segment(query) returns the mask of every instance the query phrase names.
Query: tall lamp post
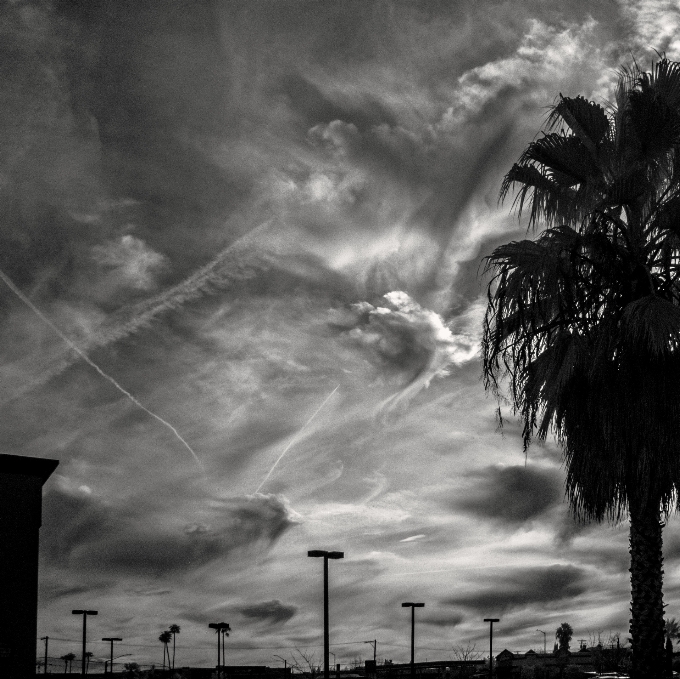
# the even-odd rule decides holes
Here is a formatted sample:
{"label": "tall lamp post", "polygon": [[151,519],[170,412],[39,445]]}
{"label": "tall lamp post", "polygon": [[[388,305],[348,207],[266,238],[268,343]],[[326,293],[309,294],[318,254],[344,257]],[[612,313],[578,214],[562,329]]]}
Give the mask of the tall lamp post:
{"label": "tall lamp post", "polygon": [[329,679],[330,675],[329,670],[329,623],[328,600],[328,559],[340,559],[344,558],[344,552],[319,550],[310,550],[307,557],[323,557],[324,563],[324,679]]}
{"label": "tall lamp post", "polygon": [[376,661],[377,641],[378,640],[371,640],[367,641],[362,642],[364,643],[371,644],[373,647],[373,652],[374,650],[373,657],[374,664]]}
{"label": "tall lamp post", "polygon": [[492,679],[493,673],[493,654],[492,650],[493,638],[493,626],[494,622],[498,622],[500,619],[488,618],[483,620],[490,623],[490,655],[489,674],[489,678]]}
{"label": "tall lamp post", "polygon": [[544,636],[544,654],[545,656],[547,652],[546,639],[546,632],[537,629],[536,631],[543,634]]}
{"label": "tall lamp post", "polygon": [[102,641],[109,641],[110,643],[110,654],[111,672],[113,672],[112,668],[113,664],[113,645],[114,641],[122,641],[122,638],[118,638],[108,637],[106,638],[102,638]]}
{"label": "tall lamp post", "polygon": [[86,673],[86,644],[87,622],[87,615],[98,615],[98,611],[94,610],[74,609],[76,610],[72,610],[72,614],[78,615],[82,614],[83,618],[82,647],[82,661],[81,674],[84,676]]}
{"label": "tall lamp post", "polygon": [[414,641],[415,637],[414,633],[415,623],[415,616],[414,612],[416,607],[423,607],[426,605],[422,603],[405,602],[400,605],[403,607],[411,607],[412,614],[411,617],[411,658],[410,662],[411,670],[411,678],[415,677],[414,655]]}

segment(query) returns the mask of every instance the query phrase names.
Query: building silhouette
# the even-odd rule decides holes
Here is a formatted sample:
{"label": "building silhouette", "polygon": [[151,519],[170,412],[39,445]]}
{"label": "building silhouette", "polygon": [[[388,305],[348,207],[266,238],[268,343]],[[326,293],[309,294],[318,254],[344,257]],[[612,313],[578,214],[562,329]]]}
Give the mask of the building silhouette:
{"label": "building silhouette", "polygon": [[41,525],[42,503],[42,487],[59,463],[55,460],[0,454],[0,571],[0,676],[15,679],[33,679],[35,675],[37,624],[38,567],[39,530]]}

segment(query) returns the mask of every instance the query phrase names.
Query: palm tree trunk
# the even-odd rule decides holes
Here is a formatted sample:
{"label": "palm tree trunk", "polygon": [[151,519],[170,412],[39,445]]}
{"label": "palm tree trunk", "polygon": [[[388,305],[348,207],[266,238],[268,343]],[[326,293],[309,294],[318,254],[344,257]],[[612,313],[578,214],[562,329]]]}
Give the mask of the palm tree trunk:
{"label": "palm tree trunk", "polygon": [[630,630],[633,654],[632,679],[664,679],[664,665],[663,661],[664,641],[663,578],[662,531],[663,526],[658,509],[652,509],[636,507],[631,503],[630,513],[631,599],[631,609]]}
{"label": "palm tree trunk", "polygon": [[172,669],[174,672],[175,664],[175,634],[173,631],[173,648],[172,665]]}

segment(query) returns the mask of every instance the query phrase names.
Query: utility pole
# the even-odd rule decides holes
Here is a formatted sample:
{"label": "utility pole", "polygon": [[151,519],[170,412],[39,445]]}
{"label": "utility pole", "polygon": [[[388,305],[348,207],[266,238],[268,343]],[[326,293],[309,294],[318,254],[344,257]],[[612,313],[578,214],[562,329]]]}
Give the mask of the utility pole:
{"label": "utility pole", "polygon": [[414,639],[415,617],[414,613],[415,607],[423,607],[426,605],[423,603],[403,602],[401,607],[411,607],[412,612],[411,619],[411,658],[410,662],[411,670],[411,679],[414,679],[415,675],[414,656]]}
{"label": "utility pole", "polygon": [[488,618],[483,620],[490,623],[490,656],[489,661],[490,659],[489,670],[489,678],[492,679],[493,675],[493,653],[492,649],[493,639],[493,626],[494,622],[498,622],[499,619]]}
{"label": "utility pole", "polygon": [[[102,638],[102,641],[109,641],[110,643],[110,657],[111,669],[111,673],[113,673],[113,645],[114,641],[122,641],[122,639],[120,638],[115,638],[109,637],[107,638]],[[106,674],[106,669],[105,672]]]}
{"label": "utility pole", "polygon": [[374,654],[373,660],[375,664],[376,662],[376,654],[377,644],[377,640],[370,640],[368,641],[364,641],[364,643],[372,644],[373,648]]}
{"label": "utility pole", "polygon": [[49,636],[45,636],[40,638],[45,641],[44,662],[44,673],[47,674],[47,668],[48,650],[48,646]]}
{"label": "utility pole", "polygon": [[319,550],[310,550],[307,557],[323,557],[324,561],[324,679],[329,679],[330,675],[329,668],[329,621],[328,598],[328,559],[340,559],[344,558],[344,552]]}
{"label": "utility pole", "polygon": [[81,674],[84,676],[86,673],[86,642],[87,620],[87,615],[98,615],[98,611],[94,610],[74,609],[76,610],[72,610],[72,614],[83,614],[83,622],[82,645],[82,661]]}

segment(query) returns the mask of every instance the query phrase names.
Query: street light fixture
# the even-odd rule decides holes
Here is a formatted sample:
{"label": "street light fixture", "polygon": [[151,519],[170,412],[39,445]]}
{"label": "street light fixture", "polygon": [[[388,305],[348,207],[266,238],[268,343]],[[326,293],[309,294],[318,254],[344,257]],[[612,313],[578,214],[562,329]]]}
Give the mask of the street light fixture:
{"label": "street light fixture", "polygon": [[[110,658],[111,666],[112,669],[113,660],[113,645],[114,641],[122,641],[122,638],[118,638],[108,637],[106,638],[102,638],[102,641],[109,641],[110,643]],[[111,673],[112,672],[114,671],[111,669]]]}
{"label": "street light fixture", "polygon": [[544,654],[545,656],[547,652],[546,639],[546,632],[537,629],[536,631],[543,634],[544,636]]}
{"label": "street light fixture", "polygon": [[209,623],[208,627],[216,630],[217,638],[218,661],[217,663],[218,677],[222,677],[222,670],[221,668],[222,664],[220,656],[220,636],[223,631],[230,631],[231,629],[229,624],[224,622],[218,623]]}
{"label": "street light fixture", "polygon": [[405,602],[400,605],[403,607],[411,607],[412,614],[411,617],[411,658],[410,662],[411,670],[411,678],[415,677],[414,654],[414,638],[415,616],[414,612],[416,607],[423,607],[426,605],[422,603]]}
{"label": "street light fixture", "polygon": [[493,656],[492,652],[493,632],[493,626],[494,622],[499,622],[499,619],[490,618],[483,621],[490,623],[490,655],[489,674],[489,678],[492,679],[493,673]]}
{"label": "street light fixture", "polygon": [[113,673],[113,660],[115,660],[124,657],[130,656],[133,654],[129,653],[127,653],[114,657],[116,658],[112,658],[109,660],[105,660],[104,665],[105,665],[105,669],[104,674],[107,674],[107,668],[109,664],[110,663],[111,663],[111,667],[110,671],[112,675]]}
{"label": "street light fixture", "polygon": [[72,614],[77,615],[83,615],[83,622],[82,645],[82,661],[81,674],[84,676],[86,673],[86,641],[87,619],[87,615],[98,615],[98,611],[94,610],[76,609],[72,610]]}
{"label": "street light fixture", "polygon": [[328,559],[340,559],[344,558],[344,552],[319,550],[308,550],[308,557],[323,557],[324,561],[324,679],[329,679],[329,623],[328,600]]}

